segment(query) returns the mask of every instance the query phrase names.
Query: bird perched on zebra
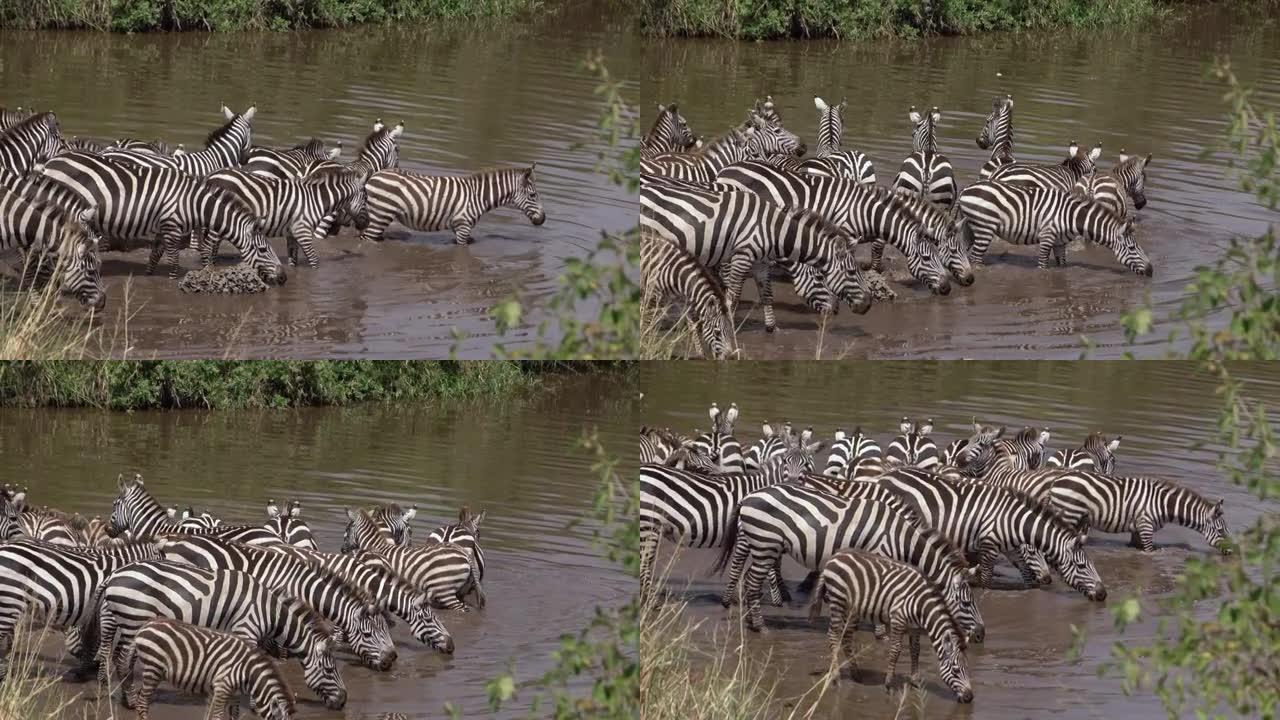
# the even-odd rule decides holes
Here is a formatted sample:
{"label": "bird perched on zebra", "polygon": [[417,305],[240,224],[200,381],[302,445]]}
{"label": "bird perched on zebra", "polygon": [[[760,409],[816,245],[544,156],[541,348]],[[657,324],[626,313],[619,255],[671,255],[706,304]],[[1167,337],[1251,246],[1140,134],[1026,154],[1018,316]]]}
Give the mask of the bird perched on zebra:
{"label": "bird perched on zebra", "polygon": [[650,228],[644,228],[641,233],[641,282],[646,292],[653,295],[660,307],[667,299],[679,301],[683,307],[677,306],[682,315],[686,314],[704,355],[716,360],[725,359],[735,346],[735,329],[732,316],[719,281],[689,252],[664,238]]}
{"label": "bird perched on zebra", "polygon": [[458,245],[473,243],[473,228],[482,215],[496,208],[509,207],[522,211],[533,225],[541,226],[546,220],[534,178],[536,162],[527,168],[508,168],[484,171],[464,176],[431,176],[398,169],[379,170],[369,177],[365,186],[368,221],[361,234],[361,239],[381,241],[388,225],[395,220],[408,228],[424,231],[451,230]]}
{"label": "bird perched on zebra", "polygon": [[958,192],[953,169],[949,158],[937,152],[936,127],[943,117],[936,106],[922,114],[912,105],[907,116],[913,125],[912,153],[904,160],[892,186],[895,191],[920,198],[930,203],[951,206]]}

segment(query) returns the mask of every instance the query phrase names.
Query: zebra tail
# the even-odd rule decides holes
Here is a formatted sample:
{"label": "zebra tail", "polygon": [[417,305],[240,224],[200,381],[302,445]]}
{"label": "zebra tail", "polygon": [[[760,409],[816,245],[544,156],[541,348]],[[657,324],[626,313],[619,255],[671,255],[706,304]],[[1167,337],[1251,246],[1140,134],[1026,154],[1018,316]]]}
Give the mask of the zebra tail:
{"label": "zebra tail", "polygon": [[823,577],[820,573],[813,590],[809,611],[809,618],[812,622],[820,619],[825,590],[825,582]]}
{"label": "zebra tail", "polygon": [[735,506],[729,517],[729,526],[726,535],[722,541],[721,552],[714,565],[708,575],[721,575],[729,562],[734,550],[738,533],[739,506]]}

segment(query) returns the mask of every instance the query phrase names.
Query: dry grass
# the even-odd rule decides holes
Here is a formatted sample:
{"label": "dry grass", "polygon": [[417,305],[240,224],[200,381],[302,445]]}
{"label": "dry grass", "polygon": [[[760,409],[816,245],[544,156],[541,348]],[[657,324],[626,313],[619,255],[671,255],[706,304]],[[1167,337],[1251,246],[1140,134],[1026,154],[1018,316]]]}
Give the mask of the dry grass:
{"label": "dry grass", "polygon": [[[104,691],[91,702],[86,702],[87,691],[67,692],[68,686],[41,660],[39,652],[48,637],[62,637],[45,626],[33,626],[30,622],[20,621],[15,628],[7,661],[7,678],[0,685],[0,720],[86,720],[115,718],[113,705]],[[97,682],[84,686],[89,692],[97,689]]]}
{"label": "dry grass", "polygon": [[[55,282],[50,282],[42,290],[34,290],[20,285],[16,288],[0,290],[0,360],[89,360],[106,358],[131,359],[134,349],[130,335],[130,324],[138,309],[131,304],[132,278],[124,283],[121,293],[112,293],[106,310],[100,314],[81,306],[72,298],[62,295]],[[228,346],[226,354],[232,353],[233,343]]]}
{"label": "dry grass", "polygon": [[641,360],[666,360],[701,356],[701,350],[699,341],[692,329],[691,317],[687,309],[679,314],[673,323],[669,319],[671,306],[661,303],[657,294],[647,283],[642,291],[640,333]]}

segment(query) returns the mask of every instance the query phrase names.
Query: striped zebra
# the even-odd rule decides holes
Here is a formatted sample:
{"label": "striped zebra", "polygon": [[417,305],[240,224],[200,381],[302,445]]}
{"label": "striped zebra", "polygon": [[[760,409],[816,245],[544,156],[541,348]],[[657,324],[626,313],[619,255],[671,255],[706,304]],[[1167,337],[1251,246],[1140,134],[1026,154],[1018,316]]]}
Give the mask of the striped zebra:
{"label": "striped zebra", "polygon": [[781,154],[766,156],[766,161],[782,169],[804,174],[844,178],[864,185],[876,183],[873,163],[862,153],[855,150],[840,150],[843,127],[843,113],[848,103],[844,98],[839,104],[830,105],[821,98],[815,95],[814,103],[819,112],[818,143],[813,157],[803,158]]}
{"label": "striped zebra", "polygon": [[772,458],[782,454],[786,451],[793,435],[792,427],[790,422],[784,422],[781,433],[775,433],[773,426],[766,420],[762,425],[762,437],[745,452],[743,458],[743,467],[745,471],[756,471]]}
{"label": "striped zebra", "polygon": [[913,125],[912,153],[905,159],[893,183],[893,189],[898,192],[917,197],[928,202],[946,206],[953,204],[957,194],[957,188],[953,169],[949,159],[937,151],[936,126],[941,120],[941,114],[936,106],[923,115],[911,106],[908,116]]}
{"label": "striped zebra", "polygon": [[128,163],[142,167],[174,170],[196,177],[207,176],[219,170],[240,166],[251,145],[251,124],[256,112],[256,107],[252,106],[242,114],[237,114],[224,106],[222,111],[226,120],[224,125],[210,133],[206,140],[205,149],[178,155],[166,155],[132,149],[107,149],[102,156],[109,160]]}
{"label": "striped zebra", "polygon": [[908,417],[902,417],[899,427],[901,434],[893,439],[884,450],[884,465],[891,467],[897,465],[924,468],[931,468],[939,465],[939,456],[936,443],[930,436],[933,429],[933,419],[928,419],[924,423],[912,422]]}
{"label": "striped zebra", "polygon": [[929,243],[922,229],[920,217],[899,201],[893,191],[873,185],[865,186],[845,179],[790,173],[763,162],[750,161],[733,164],[721,170],[715,183],[727,189],[753,193],[783,208],[801,208],[815,214],[851,236],[866,241],[882,238],[906,255],[911,274],[936,294],[945,295],[951,291],[947,271],[942,266],[933,245]]}
{"label": "striped zebra", "polygon": [[1020,552],[1029,563],[1028,549],[1038,551],[1055,571],[1075,589],[1093,601],[1103,601],[1106,596],[1105,586],[1084,550],[1084,534],[1073,531],[1058,514],[1024,494],[981,482],[952,482],[916,468],[896,468],[882,476],[877,482],[900,495],[926,525],[938,531],[962,553],[978,553],[978,580],[981,585],[990,586],[997,554]]}
{"label": "striped zebra", "polygon": [[1094,432],[1087,436],[1080,448],[1061,450],[1053,454],[1046,462],[1046,466],[1076,470],[1090,470],[1109,475],[1115,472],[1115,452],[1123,438],[1119,435],[1108,441],[1101,432]]}
{"label": "striped zebra", "polygon": [[301,502],[297,500],[290,500],[283,509],[273,499],[269,499],[266,506],[267,521],[263,527],[280,538],[285,544],[307,550],[319,550],[310,527],[302,517],[302,511]]}
{"label": "striped zebra", "polygon": [[458,177],[424,175],[401,169],[381,170],[370,176],[365,187],[367,197],[368,221],[360,236],[365,240],[382,241],[385,230],[393,221],[418,231],[452,230],[456,244],[464,245],[473,242],[473,228],[482,215],[496,208],[509,207],[522,211],[533,225],[541,226],[546,220],[534,179],[535,163],[530,167],[489,170]]}
{"label": "striped zebra", "polygon": [[813,265],[823,274],[823,283],[835,296],[848,303],[855,313],[865,313],[872,305],[867,283],[855,258],[847,234],[816,214],[805,210],[783,208],[754,193],[729,190],[709,191],[682,189],[660,184],[649,184],[641,187],[641,225],[696,254],[700,263],[710,268],[718,268],[725,281],[727,303],[734,312],[748,273],[754,276],[763,303],[766,332],[776,328],[767,261],[789,261]]}
{"label": "striped zebra", "polygon": [[664,106],[659,102],[654,123],[641,141],[641,156],[647,158],[670,152],[683,152],[691,150],[695,146],[696,140],[685,118],[678,112],[678,104],[674,103]]}
{"label": "striped zebra", "polygon": [[338,644],[348,646],[368,667],[382,671],[390,670],[397,657],[386,619],[372,597],[362,589],[346,583],[341,577],[307,561],[278,552],[202,536],[171,536],[155,543],[164,559],[184,563],[208,570],[238,571],[250,575],[263,585],[284,595],[297,598],[335,627],[334,639]]}
{"label": "striped zebra", "polygon": [[982,129],[976,140],[979,149],[990,150],[990,158],[980,169],[979,180],[988,180],[999,167],[1015,162],[1013,151],[1013,101],[1011,95],[993,98],[992,108],[985,121]]}
{"label": "striped zebra", "polygon": [[320,552],[287,545],[276,545],[265,548],[271,551],[288,555],[302,561],[314,564],[340,577],[349,584],[361,588],[372,597],[380,609],[406,620],[415,639],[439,652],[452,654],[455,648],[453,639],[432,609],[431,602],[426,595],[416,590],[395,573],[385,559],[376,553],[357,550],[346,554]]}
{"label": "striped zebra", "polygon": [[108,149],[121,149],[160,155],[173,156],[186,154],[185,147],[181,142],[176,147],[171,147],[165,142],[158,140],[147,141],[126,138],[117,140],[98,152],[102,152]]}
{"label": "striped zebra", "polygon": [[[299,245],[311,268],[319,267],[313,241],[325,237],[336,218],[344,213],[360,228],[366,221],[365,176],[359,172],[341,169],[314,173],[299,179],[285,179],[238,170],[222,170],[206,177],[207,185],[234,196],[254,216],[260,219],[264,237],[286,236],[287,240],[287,254],[290,265],[297,266]],[[207,266],[217,253],[222,237],[208,232],[200,245],[203,263]]]}
{"label": "striped zebra", "polygon": [[[851,641],[859,620],[868,620],[888,626],[891,637],[885,683],[887,688],[893,683],[903,635],[916,628],[927,634],[937,655],[940,676],[962,704],[973,700],[964,652],[966,644],[955,620],[935,585],[915,567],[870,553],[850,550],[836,554],[824,566],[810,606],[810,620],[817,620],[824,600],[831,608],[827,633],[832,665],[839,666],[839,656],[842,647],[853,672],[858,654]],[[920,642],[918,633],[910,633],[911,677],[918,685]]]}
{"label": "striped zebra", "polygon": [[1067,193],[1038,187],[1019,186],[1002,182],[979,181],[961,191],[959,204],[966,217],[972,239],[970,244],[971,262],[981,265],[992,240],[997,237],[1011,244],[1038,244],[1038,268],[1048,269],[1051,254],[1058,265],[1066,264],[1066,244],[1078,236],[1111,249],[1119,262],[1136,274],[1151,277],[1154,266],[1135,239],[1132,221],[1121,221],[1102,206]]}
{"label": "striped zebra", "polygon": [[334,148],[326,150],[324,142],[317,138],[312,138],[287,150],[256,146],[248,149],[241,170],[283,179],[302,177],[312,162],[320,160],[337,161],[342,152],[342,144],[339,139]]}
{"label": "striped zebra", "polygon": [[680,469],[687,469],[710,474],[719,472],[719,461],[693,447],[691,440],[665,429],[641,427],[640,462],[662,464]]}
{"label": "striped zebra", "polygon": [[[405,509],[395,503],[374,506],[364,509],[370,516],[391,539],[395,546],[406,546],[410,544],[412,539],[412,528],[409,523],[416,515],[416,505]],[[344,542],[340,549],[339,553],[346,553],[359,550],[361,546],[347,542],[347,536],[344,532]],[[350,529],[350,519],[346,528]]]}
{"label": "striped zebra", "polygon": [[733,473],[711,476],[652,464],[640,466],[640,581],[642,598],[651,598],[654,566],[658,545],[663,537],[683,546],[701,548],[719,547],[729,532],[729,518],[738,502],[749,493],[771,485],[798,480],[802,473],[812,469],[812,455],[821,445],[815,444],[807,448],[791,447],[785,452],[768,460],[757,472]]}
{"label": "striped zebra", "polygon": [[[150,543],[132,543],[106,548],[78,548],[21,538],[0,544],[0,653],[7,657],[17,622],[28,614],[40,618],[52,628],[68,631],[69,641],[74,631],[90,621],[95,607],[95,593],[115,570],[134,561],[158,557],[158,553]],[[93,643],[81,643],[77,632],[75,642],[69,644],[78,661],[77,667],[66,675],[70,679],[84,679],[92,674],[95,648]],[[0,661],[0,677],[7,673],[7,663]]]}
{"label": "striped zebra", "polygon": [[1190,528],[1200,533],[1210,545],[1225,555],[1233,553],[1220,499],[1214,502],[1192,490],[1172,482],[1153,478],[1112,476],[1084,470],[1065,471],[1050,489],[1050,498],[1066,522],[1075,523],[1086,530],[1091,528],[1110,533],[1129,533],[1131,545],[1147,553],[1155,550],[1154,535],[1163,525],[1174,524]]}
{"label": "striped zebra", "polygon": [[229,525],[219,524],[213,527],[196,527],[192,524],[185,525],[182,517],[171,517],[166,509],[147,491],[143,478],[135,473],[133,478],[118,477],[117,483],[119,492],[114,500],[110,517],[111,533],[118,535],[127,531],[136,540],[150,540],[167,534],[192,534],[213,537],[226,541],[233,541],[256,545],[281,543],[283,539],[267,528],[249,525]]}
{"label": "striped zebra", "polygon": [[689,322],[705,356],[718,360],[725,359],[736,345],[734,323],[718,280],[689,252],[664,238],[646,227],[641,233],[641,279],[646,295],[651,295],[661,308],[665,302],[673,300],[683,305],[682,316],[687,313]]}
{"label": "striped zebra", "polygon": [[[933,242],[939,263],[949,272],[951,277],[965,287],[972,285],[975,279],[970,260],[970,252],[966,217],[956,204],[943,210],[919,196],[898,193],[895,201],[904,206],[919,219],[923,235]],[[872,241],[872,268],[879,270],[887,242],[882,236]]]}
{"label": "striped zebra", "polygon": [[203,229],[231,241],[239,251],[243,262],[254,269],[267,283],[284,284],[286,273],[274,251],[264,238],[260,224],[236,198],[204,184],[202,180],[174,170],[128,166],[84,153],[68,153],[50,160],[44,167],[44,175],[74,191],[86,203],[98,206],[97,220],[104,238],[121,241],[150,241],[152,246],[147,271],[152,273],[166,251],[170,257],[170,277],[177,277],[178,253],[194,230]]}
{"label": "striped zebra", "polygon": [[882,451],[879,445],[874,439],[864,433],[859,425],[851,436],[842,429],[837,429],[830,450],[826,466],[823,471],[823,475],[838,479],[846,479],[851,466],[859,461],[867,459],[881,459]]}
{"label": "striped zebra", "polygon": [[458,522],[446,524],[435,529],[427,537],[427,544],[446,545],[463,549],[472,560],[473,580],[469,591],[475,594],[478,607],[484,608],[486,601],[481,584],[483,582],[485,565],[483,550],[478,541],[478,528],[485,516],[483,509],[479,514],[472,514],[466,505],[459,510]]}
{"label": "striped zebra", "polygon": [[736,403],[732,403],[727,411],[722,412],[716,403],[713,401],[708,411],[711,427],[708,432],[700,434],[691,441],[690,447],[702,454],[715,460],[718,464],[718,471],[728,473],[744,471],[744,461],[740,443],[733,434],[739,414],[739,410]]}
{"label": "striped zebra", "polygon": [[477,561],[463,548],[452,544],[397,545],[384,527],[365,510],[355,510],[347,508],[349,522],[344,533],[344,545],[376,553],[384,557],[392,570],[418,591],[426,594],[433,606],[465,612],[469,609],[463,598],[476,591],[479,606],[483,607],[485,599],[479,585]]}
{"label": "striped zebra", "polygon": [[775,154],[784,155],[793,154],[798,146],[793,136],[778,125],[770,124],[752,114],[745,129],[735,129],[708,144],[697,152],[665,153],[641,160],[642,179],[655,176],[663,176],[706,185],[712,183],[721,169],[733,163],[757,157],[762,158]]}
{"label": "striped zebra", "polygon": [[25,503],[25,491],[19,491],[3,502],[3,507],[0,511],[0,543],[16,538],[27,538],[57,545],[74,546],[81,545],[83,536],[79,529],[84,523],[83,519],[49,508],[38,509],[27,507]]}
{"label": "striped zebra", "polygon": [[12,110],[0,107],[0,132],[1,134],[34,114],[33,111],[27,110],[20,106]]}
{"label": "striped zebra", "polygon": [[32,115],[18,122],[0,135],[0,169],[5,169],[20,176],[28,173],[60,152],[61,142],[58,120],[52,112],[46,112]]}
{"label": "striped zebra", "polygon": [[167,518],[178,523],[179,528],[183,530],[215,530],[224,524],[221,519],[208,512],[197,513],[191,505],[181,509],[177,506],[170,506],[165,509]]}
{"label": "striped zebra", "polygon": [[102,282],[99,252],[99,235],[95,228],[96,208],[90,207],[74,212],[69,212],[46,200],[34,200],[0,184],[0,249],[17,247],[22,255],[23,284],[39,290],[54,281],[60,291],[75,296],[80,304],[101,311],[106,305],[106,293]]}
{"label": "striped zebra", "polygon": [[1101,154],[1101,142],[1085,155],[1077,143],[1073,140],[1068,147],[1067,158],[1058,164],[1043,165],[1015,162],[1003,165],[992,173],[989,180],[1003,183],[1018,184],[1066,192],[1070,192],[1077,182],[1083,177],[1093,174],[1096,169],[1096,160]]}
{"label": "striped zebra", "polygon": [[255,714],[266,720],[292,720],[294,713],[294,696],[278,667],[268,655],[246,639],[165,618],[147,620],[137,633],[124,661],[132,672],[137,666],[139,681],[135,685],[131,704],[136,710],[140,720],[147,720],[153,694],[160,683],[165,681],[189,693],[210,695],[210,702],[206,716],[216,720],[238,717],[240,695],[246,695]]}
{"label": "striped zebra", "polygon": [[1092,173],[1078,179],[1072,189],[1074,194],[1102,205],[1122,220],[1146,206],[1145,186],[1146,168],[1152,156],[1128,156],[1122,148],[1119,155],[1120,161],[1109,173]]}
{"label": "striped zebra", "polygon": [[214,630],[228,631],[252,641],[270,653],[284,657],[300,657],[306,683],[330,709],[342,709],[348,696],[332,654],[331,628],[300,600],[279,594],[244,572],[208,569],[162,560],[147,560],[128,565],[115,572],[100,589],[97,609],[99,682],[106,685],[109,672],[121,679],[122,699],[127,706],[130,696],[130,667],[125,663],[137,632],[149,620],[160,617],[173,619]]}
{"label": "striped zebra", "polygon": [[1050,434],[1048,429],[1040,430],[1030,427],[1026,427],[1015,436],[998,439],[994,444],[993,449],[997,456],[997,462],[1005,462],[1015,469],[1032,470],[1042,467]]}

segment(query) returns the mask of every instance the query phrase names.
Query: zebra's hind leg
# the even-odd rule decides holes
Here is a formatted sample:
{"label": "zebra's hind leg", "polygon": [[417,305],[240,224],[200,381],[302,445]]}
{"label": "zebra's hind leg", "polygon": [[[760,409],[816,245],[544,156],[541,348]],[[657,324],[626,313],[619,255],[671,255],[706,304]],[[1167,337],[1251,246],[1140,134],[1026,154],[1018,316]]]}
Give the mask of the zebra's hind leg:
{"label": "zebra's hind leg", "polygon": [[744,535],[739,535],[735,542],[729,565],[729,576],[721,596],[721,605],[727,609],[731,606],[740,586],[742,577],[742,571],[747,558],[749,545]]}
{"label": "zebra's hind leg", "polygon": [[886,245],[886,241],[882,238],[876,238],[872,243],[872,256],[871,269],[877,272],[882,272],[882,263]]}
{"label": "zebra's hind leg", "polygon": [[154,274],[164,252],[164,238],[158,235],[153,241],[147,264],[146,273],[148,275]]}
{"label": "zebra's hind leg", "polygon": [[887,666],[884,683],[886,690],[891,688],[896,675],[896,667],[902,647],[902,639],[907,630],[905,625],[901,619],[895,617],[890,619],[890,626],[889,631],[891,639],[887,660]]}
{"label": "zebra's hind leg", "polygon": [[1141,551],[1149,553],[1155,551],[1154,536],[1156,529],[1153,519],[1146,515],[1138,516],[1135,522],[1133,534],[1136,538],[1137,542],[1137,546]]}
{"label": "zebra's hind leg", "polygon": [[169,266],[169,278],[176,280],[180,272],[180,253],[183,243],[181,234],[165,234],[163,242],[163,251],[168,258]]}
{"label": "zebra's hind leg", "polygon": [[761,261],[753,270],[753,275],[763,309],[766,332],[771,333],[776,330],[776,320],[774,312],[772,287],[769,275],[769,263]]}
{"label": "zebra's hind leg", "polygon": [[112,654],[112,661],[116,675],[120,678],[121,704],[126,708],[133,709],[132,676],[132,660],[133,654],[131,640],[118,643]]}
{"label": "zebra's hind leg", "polygon": [[909,645],[911,664],[911,670],[910,679],[912,684],[918,687],[922,685],[922,678],[919,666],[919,661],[921,648],[920,629],[910,631],[909,638]]}
{"label": "zebra's hind leg", "polygon": [[226,720],[228,705],[234,690],[229,687],[229,683],[223,682],[218,684],[214,687],[208,711],[212,720]]}
{"label": "zebra's hind leg", "polygon": [[1045,230],[1038,235],[1038,269],[1048,269],[1050,256],[1054,251],[1056,239],[1055,234],[1049,231]]}
{"label": "zebra's hind leg", "polygon": [[770,574],[771,594],[778,599],[774,602],[775,606],[781,606],[782,603],[791,603],[792,597],[781,574],[781,555],[779,555],[776,560],[774,567]]}
{"label": "zebra's hind leg", "polygon": [[465,219],[455,219],[452,226],[456,243],[460,245],[466,245],[474,242],[472,234],[474,223]]}

